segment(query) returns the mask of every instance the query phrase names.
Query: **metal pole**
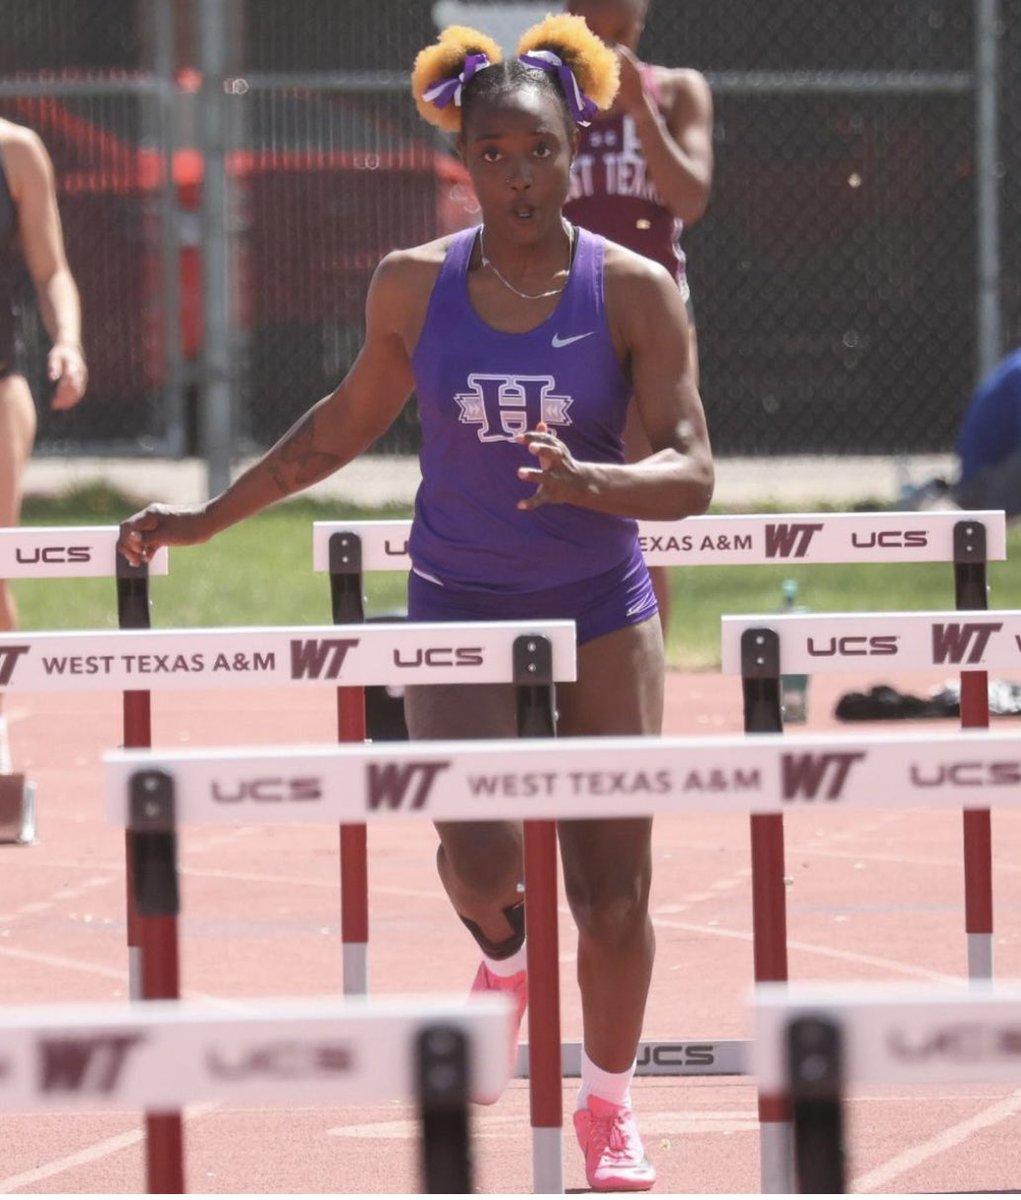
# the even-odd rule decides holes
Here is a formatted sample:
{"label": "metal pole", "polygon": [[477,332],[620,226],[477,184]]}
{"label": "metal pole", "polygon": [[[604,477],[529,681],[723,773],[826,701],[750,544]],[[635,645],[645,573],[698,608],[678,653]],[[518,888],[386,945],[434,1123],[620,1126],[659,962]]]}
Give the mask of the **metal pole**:
{"label": "metal pole", "polygon": [[226,118],[224,82],[227,74],[227,7],[222,0],[199,0],[199,57],[202,75],[199,128],[200,150],[203,158],[202,215],[202,290],[204,314],[204,332],[201,364],[202,442],[207,464],[207,484],[209,495],[215,495],[229,485],[232,443],[229,262],[227,229]]}
{"label": "metal pole", "polygon": [[163,305],[162,324],[166,372],[163,385],[163,408],[167,415],[166,437],[167,451],[172,457],[182,457],[186,447],[184,399],[182,382],[181,339],[180,249],[178,233],[178,212],[174,163],[177,146],[176,114],[177,92],[174,74],[174,0],[155,0],[155,73],[161,85],[157,100],[160,151],[162,156],[163,175],[159,206],[160,248]]}
{"label": "metal pole", "polygon": [[1000,359],[1002,352],[1002,323],[1000,273],[999,146],[999,106],[1000,62],[999,47],[1000,25],[999,0],[975,0],[975,90],[976,112],[975,152],[976,170],[976,243],[977,247],[976,364],[978,379],[987,375]]}

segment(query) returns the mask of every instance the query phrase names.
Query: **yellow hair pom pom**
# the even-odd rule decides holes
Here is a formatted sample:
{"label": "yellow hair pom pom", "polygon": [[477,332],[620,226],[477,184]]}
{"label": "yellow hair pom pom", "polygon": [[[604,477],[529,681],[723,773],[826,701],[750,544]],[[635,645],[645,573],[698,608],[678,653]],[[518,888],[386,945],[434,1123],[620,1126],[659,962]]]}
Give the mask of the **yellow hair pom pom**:
{"label": "yellow hair pom pom", "polygon": [[[461,114],[458,77],[465,71],[466,60],[473,55],[484,55],[489,64],[500,63],[502,56],[499,46],[492,38],[466,26],[451,26],[443,31],[436,42],[420,51],[414,62],[411,81],[412,93],[419,113],[427,122],[447,132],[458,133],[461,128]],[[437,97],[426,99],[427,93],[438,92]],[[452,85],[448,88],[436,88],[447,82]],[[437,98],[443,102],[441,107],[436,102]]]}
{"label": "yellow hair pom pom", "polygon": [[582,17],[566,13],[548,17],[525,32],[520,39],[517,49],[519,55],[539,50],[550,50],[556,53],[572,71],[581,90],[602,111],[611,106],[619,88],[619,68],[616,55],[591,30]]}

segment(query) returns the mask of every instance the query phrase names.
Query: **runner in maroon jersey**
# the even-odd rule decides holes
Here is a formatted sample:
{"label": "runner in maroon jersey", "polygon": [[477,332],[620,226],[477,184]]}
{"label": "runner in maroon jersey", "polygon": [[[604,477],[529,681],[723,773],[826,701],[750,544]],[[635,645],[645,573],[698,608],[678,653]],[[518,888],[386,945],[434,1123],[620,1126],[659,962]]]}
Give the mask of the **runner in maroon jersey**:
{"label": "runner in maroon jersey", "polygon": [[[615,105],[581,131],[581,144],[573,169],[571,196],[563,211],[569,220],[661,263],[675,276],[689,310],[691,360],[697,381],[698,369],[696,329],[680,239],[683,228],[699,220],[707,204],[713,172],[713,103],[708,83],[699,71],[642,64],[635,55],[650,0],[568,0],[567,11],[583,17],[593,31],[617,52],[622,80]],[[648,456],[652,450],[631,406],[625,440],[627,458],[632,462]],[[653,568],[651,572],[665,631],[669,613],[669,588],[666,568]]]}

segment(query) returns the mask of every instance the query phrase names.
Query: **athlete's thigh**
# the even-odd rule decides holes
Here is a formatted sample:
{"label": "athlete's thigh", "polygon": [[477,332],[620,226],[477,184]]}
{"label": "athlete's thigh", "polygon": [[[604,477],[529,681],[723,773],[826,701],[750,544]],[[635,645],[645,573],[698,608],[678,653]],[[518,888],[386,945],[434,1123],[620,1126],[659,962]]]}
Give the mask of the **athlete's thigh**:
{"label": "athlete's thigh", "polygon": [[[515,737],[517,732],[516,699],[513,686],[502,684],[478,684],[444,685],[407,685],[404,696],[405,716],[410,738],[414,740],[478,739]],[[499,822],[435,822],[436,828],[445,847],[456,861],[466,854],[494,864],[509,853],[517,857],[520,852],[520,834],[516,823]]]}
{"label": "athlete's thigh", "polygon": [[662,728],[664,676],[664,656],[661,624],[656,616],[638,624],[625,627],[586,643],[578,650],[578,679],[572,683],[557,685],[558,732],[561,736],[658,735]]}
{"label": "athlete's thigh", "polygon": [[0,379],[0,526],[16,524],[20,515],[21,481],[33,443],[36,429],[36,413],[28,384],[22,376],[11,374]]}
{"label": "athlete's thigh", "polygon": [[516,700],[513,686],[509,684],[449,684],[429,685],[420,684],[406,686],[404,697],[405,716],[410,738],[416,740],[505,738],[516,736]]}

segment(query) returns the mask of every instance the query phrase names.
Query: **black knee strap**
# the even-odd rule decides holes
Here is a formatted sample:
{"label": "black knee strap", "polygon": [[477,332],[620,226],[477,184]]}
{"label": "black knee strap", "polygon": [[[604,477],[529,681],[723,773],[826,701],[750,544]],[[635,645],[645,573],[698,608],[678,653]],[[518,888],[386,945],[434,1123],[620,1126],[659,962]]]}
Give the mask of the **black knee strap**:
{"label": "black knee strap", "polygon": [[520,950],[525,940],[525,925],[524,900],[502,910],[513,931],[512,935],[500,943],[494,943],[488,939],[477,924],[459,914],[460,918],[487,957],[495,961],[501,961],[511,957]]}

